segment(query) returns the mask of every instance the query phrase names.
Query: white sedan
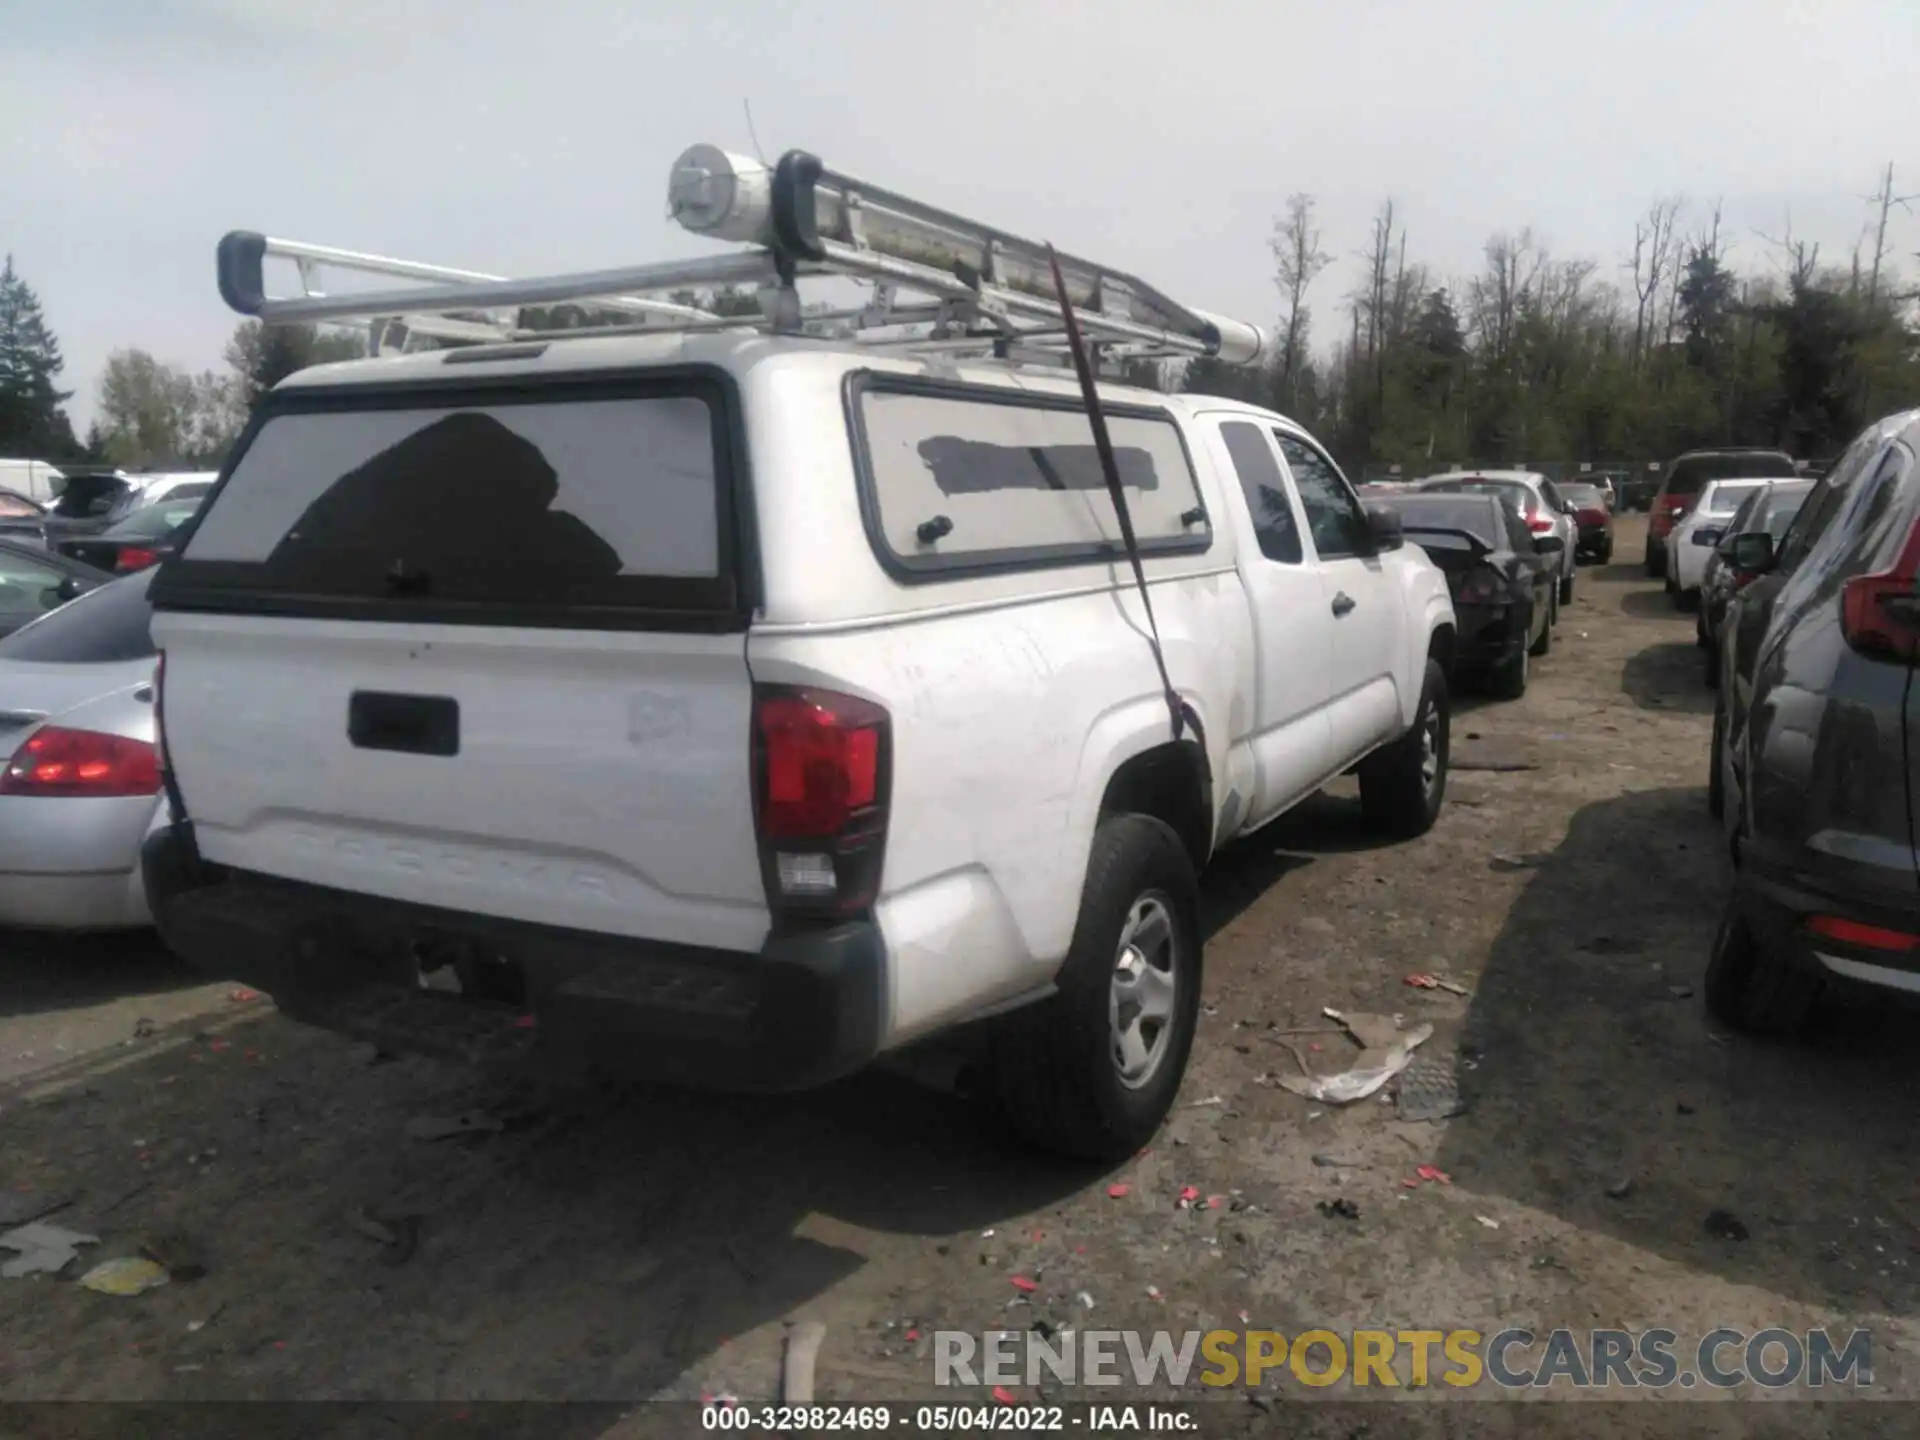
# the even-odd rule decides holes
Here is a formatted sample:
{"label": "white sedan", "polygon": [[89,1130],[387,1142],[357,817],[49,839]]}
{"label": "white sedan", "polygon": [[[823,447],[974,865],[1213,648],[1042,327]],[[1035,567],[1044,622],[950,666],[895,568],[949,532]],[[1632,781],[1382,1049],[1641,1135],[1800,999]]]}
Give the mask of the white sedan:
{"label": "white sedan", "polygon": [[1666,590],[1679,608],[1686,609],[1697,603],[1706,564],[1725,534],[1727,524],[1741,505],[1756,491],[1773,482],[1763,478],[1714,480],[1707,482],[1692,510],[1677,523],[1667,538]]}

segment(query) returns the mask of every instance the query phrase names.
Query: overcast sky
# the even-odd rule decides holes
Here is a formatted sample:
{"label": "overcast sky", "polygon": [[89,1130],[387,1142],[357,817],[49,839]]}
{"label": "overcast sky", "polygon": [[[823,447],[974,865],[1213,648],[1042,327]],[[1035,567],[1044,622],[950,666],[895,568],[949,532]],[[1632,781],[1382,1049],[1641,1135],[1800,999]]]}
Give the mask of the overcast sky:
{"label": "overcast sky", "polygon": [[[1409,255],[1453,275],[1471,271],[1490,232],[1532,225],[1558,253],[1587,255],[1618,279],[1636,215],[1660,193],[1721,200],[1741,263],[1772,263],[1756,232],[1792,227],[1838,260],[1853,248],[1883,164],[1920,192],[1920,130],[1911,65],[1920,48],[1920,0],[1114,0],[652,0],[0,0],[0,234],[63,342],[80,427],[108,351],[132,344],[196,369],[216,364],[232,324],[212,280],[214,241],[232,227],[514,275],[637,262],[710,250],[664,218],[665,173],[684,146],[704,139],[749,152],[744,97],[766,154],[803,146],[838,167],[1131,270],[1189,304],[1263,321],[1277,310],[1267,238],[1289,191],[1318,196],[1328,248],[1341,259],[1310,294],[1321,341],[1332,337],[1372,210],[1392,195],[1409,227]],[[1900,218],[1901,252],[1920,250],[1920,219]]]}

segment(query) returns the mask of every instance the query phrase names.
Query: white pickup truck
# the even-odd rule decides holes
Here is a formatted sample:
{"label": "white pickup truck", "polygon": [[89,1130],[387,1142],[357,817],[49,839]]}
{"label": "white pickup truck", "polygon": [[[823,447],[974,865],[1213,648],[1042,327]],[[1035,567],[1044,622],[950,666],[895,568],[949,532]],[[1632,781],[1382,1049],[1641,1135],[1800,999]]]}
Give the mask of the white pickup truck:
{"label": "white pickup truck", "polygon": [[1020,1133],[1058,1151],[1104,1157],[1137,1149],[1173,1103],[1193,1036],[1203,970],[1196,877],[1215,851],[1355,768],[1365,810],[1387,833],[1415,837],[1434,823],[1446,790],[1452,609],[1445,580],[1383,510],[1367,511],[1322,448],[1286,418],[1236,402],[1107,386],[1100,390],[1146,585],[1136,583],[1076,386],[1059,372],[786,336],[699,333],[590,337],[420,353],[314,368],[281,383],[240,445],[186,544],[153,583],[165,768],[176,822],[146,847],[149,898],[168,943],[194,964],[264,989],[291,1015],[386,1043],[477,1057],[542,1053],[644,1077],[737,1088],[799,1088],[835,1079],[915,1040],[976,1022],[995,1096]]}

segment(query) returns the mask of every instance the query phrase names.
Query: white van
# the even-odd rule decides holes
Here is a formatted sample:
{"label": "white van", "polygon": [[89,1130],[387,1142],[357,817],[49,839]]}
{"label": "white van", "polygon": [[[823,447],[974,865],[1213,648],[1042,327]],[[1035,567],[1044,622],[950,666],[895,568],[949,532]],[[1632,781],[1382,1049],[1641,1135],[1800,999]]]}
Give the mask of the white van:
{"label": "white van", "polygon": [[44,461],[0,458],[0,488],[12,490],[44,505],[51,504],[61,493],[65,486],[66,478],[62,471]]}

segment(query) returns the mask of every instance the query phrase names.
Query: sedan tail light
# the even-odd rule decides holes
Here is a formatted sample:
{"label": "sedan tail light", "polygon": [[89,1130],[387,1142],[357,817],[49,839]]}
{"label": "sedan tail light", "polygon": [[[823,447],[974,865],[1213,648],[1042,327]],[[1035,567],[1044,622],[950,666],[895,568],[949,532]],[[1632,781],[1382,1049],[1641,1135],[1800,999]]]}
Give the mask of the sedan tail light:
{"label": "sedan tail light", "polygon": [[1505,577],[1491,565],[1479,564],[1469,570],[1461,577],[1455,597],[1457,602],[1470,603],[1487,603],[1501,599],[1505,589]]}
{"label": "sedan tail light", "polygon": [[94,731],[45,725],[20,746],[0,777],[0,794],[43,797],[66,796],[84,797],[153,796],[161,790],[156,746],[145,741]]}
{"label": "sedan tail light", "polygon": [[884,708],[857,697],[818,689],[762,684],[754,688],[753,763],[757,829],[770,908],[785,916],[852,914],[872,903],[878,892],[887,830],[891,764],[891,720]]}
{"label": "sedan tail light", "polygon": [[152,566],[160,558],[158,552],[149,548],[134,546],[125,546],[120,549],[115,559],[114,569],[120,573],[134,572]]}
{"label": "sedan tail light", "polygon": [[1537,512],[1531,512],[1526,518],[1526,523],[1530,531],[1536,534],[1547,534],[1552,532],[1554,525],[1552,519],[1545,515]]}
{"label": "sedan tail light", "polygon": [[1580,524],[1598,526],[1608,524],[1608,514],[1605,510],[1597,508],[1585,508],[1578,511],[1577,519]]}

